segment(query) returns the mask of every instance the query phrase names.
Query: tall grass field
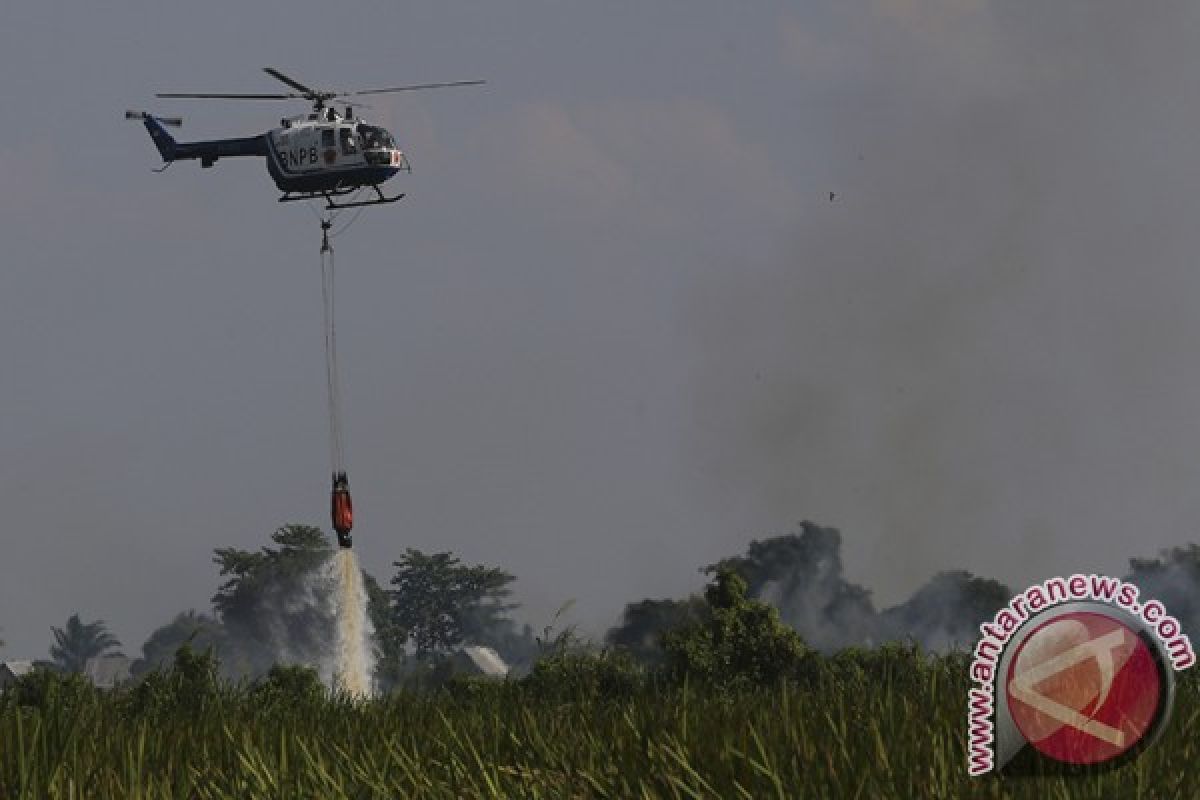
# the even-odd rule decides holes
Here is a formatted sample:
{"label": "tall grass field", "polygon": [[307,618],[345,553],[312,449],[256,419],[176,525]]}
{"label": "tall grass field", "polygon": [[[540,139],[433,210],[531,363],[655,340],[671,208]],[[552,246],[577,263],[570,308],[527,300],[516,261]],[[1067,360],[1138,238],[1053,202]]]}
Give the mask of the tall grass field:
{"label": "tall grass field", "polygon": [[98,691],[80,679],[45,675],[24,681],[0,696],[0,799],[61,798],[548,798],[1112,798],[1187,798],[1200,796],[1200,750],[1195,733],[1199,707],[1194,674],[1181,674],[1173,717],[1163,738],[1140,758],[1113,771],[1093,775],[970,779],[966,773],[964,750],[967,679],[963,658],[927,659],[900,651],[858,659],[822,659],[805,677],[770,687],[710,687],[608,677],[593,670],[561,670],[553,676],[489,684],[459,679],[436,691],[405,691],[367,701],[329,693],[287,675],[254,685],[219,684],[199,656],[124,690]]}

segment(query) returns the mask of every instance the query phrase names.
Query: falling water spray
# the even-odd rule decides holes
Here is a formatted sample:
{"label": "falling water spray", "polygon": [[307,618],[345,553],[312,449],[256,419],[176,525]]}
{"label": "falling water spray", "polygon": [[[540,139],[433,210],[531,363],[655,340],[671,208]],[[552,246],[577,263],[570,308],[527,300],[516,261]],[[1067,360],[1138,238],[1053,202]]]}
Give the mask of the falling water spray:
{"label": "falling water spray", "polygon": [[336,632],[334,641],[333,688],[355,696],[368,696],[371,691],[371,675],[373,664],[371,641],[372,628],[367,613],[367,596],[357,558],[353,550],[340,547],[331,560],[331,568],[334,587]]}

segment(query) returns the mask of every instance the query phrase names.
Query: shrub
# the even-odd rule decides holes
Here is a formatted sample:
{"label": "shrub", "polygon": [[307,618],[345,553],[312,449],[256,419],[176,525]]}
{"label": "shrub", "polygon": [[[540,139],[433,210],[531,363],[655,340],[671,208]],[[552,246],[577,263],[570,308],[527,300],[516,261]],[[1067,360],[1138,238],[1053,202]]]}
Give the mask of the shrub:
{"label": "shrub", "polygon": [[316,669],[301,665],[278,665],[273,666],[261,680],[254,685],[253,694],[258,701],[266,703],[283,701],[288,702],[310,702],[325,698],[325,688],[321,682]]}
{"label": "shrub", "polygon": [[842,680],[864,680],[876,685],[892,686],[898,689],[921,680],[924,672],[933,664],[932,657],[922,651],[915,642],[903,643],[893,642],[874,648],[850,647],[835,653],[829,660],[830,669]]}
{"label": "shrub", "polygon": [[716,685],[768,685],[796,675],[810,656],[810,651],[796,632],[780,620],[778,610],[764,603],[748,598],[746,581],[730,568],[719,568],[713,583],[706,589],[705,598],[709,608],[709,619],[667,632],[664,637],[667,673],[675,679],[687,677]]}
{"label": "shrub", "polygon": [[31,707],[43,709],[51,707],[73,707],[84,701],[94,698],[97,691],[85,677],[77,673],[62,673],[48,667],[37,667],[30,672],[19,677],[5,692],[5,696],[18,706]]}
{"label": "shrub", "polygon": [[155,669],[145,674],[141,681],[129,692],[128,701],[130,708],[136,713],[199,714],[219,696],[221,688],[218,677],[218,662],[211,648],[199,653],[193,650],[190,645],[185,644],[176,651],[172,667],[168,670]]}
{"label": "shrub", "polygon": [[646,674],[629,653],[621,650],[605,650],[595,653],[576,650],[562,652],[544,657],[536,662],[530,674],[521,679],[520,685],[535,695],[543,695],[555,698],[572,697],[599,698],[625,698],[634,693],[646,683]]}

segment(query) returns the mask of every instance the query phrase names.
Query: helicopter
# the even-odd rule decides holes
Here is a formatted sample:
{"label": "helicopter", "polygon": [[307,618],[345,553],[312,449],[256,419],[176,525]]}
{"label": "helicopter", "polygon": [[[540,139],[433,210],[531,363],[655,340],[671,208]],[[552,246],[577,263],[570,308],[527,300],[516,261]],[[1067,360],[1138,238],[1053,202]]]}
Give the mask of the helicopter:
{"label": "helicopter", "polygon": [[[481,79],[339,92],[313,89],[268,66],[263,71],[296,91],[285,93],[156,93],[156,97],[167,99],[307,100],[313,104],[309,114],[282,118],[280,126],[258,136],[179,143],[165,128],[181,126],[182,118],[153,115],[144,111],[126,111],[126,119],[142,120],[164,162],[160,172],[179,160],[199,159],[202,168],[208,168],[221,158],[253,156],[265,158],[268,171],[281,193],[280,202],[324,199],[328,210],[394,203],[405,195],[386,196],[379,186],[401,171],[412,172],[408,160],[387,130],[356,117],[352,103],[347,101],[341,115],[328,103],[336,99],[386,93],[484,84]],[[365,188],[375,191],[375,197],[353,202],[339,202],[335,200]]]}

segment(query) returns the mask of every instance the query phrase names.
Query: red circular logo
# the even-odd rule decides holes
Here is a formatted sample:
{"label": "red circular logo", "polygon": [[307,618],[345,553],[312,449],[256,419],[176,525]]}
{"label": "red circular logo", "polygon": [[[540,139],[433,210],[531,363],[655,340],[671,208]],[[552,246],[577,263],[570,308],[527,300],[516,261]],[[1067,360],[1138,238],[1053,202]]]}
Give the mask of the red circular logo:
{"label": "red circular logo", "polygon": [[1099,612],[1076,611],[1059,614],[1037,627],[1021,644],[1010,662],[1005,685],[1013,721],[1025,739],[1042,754],[1062,762],[1080,765],[1097,765],[1130,751],[1152,731],[1161,713],[1165,688],[1155,655],[1138,633],[1120,620]]}

